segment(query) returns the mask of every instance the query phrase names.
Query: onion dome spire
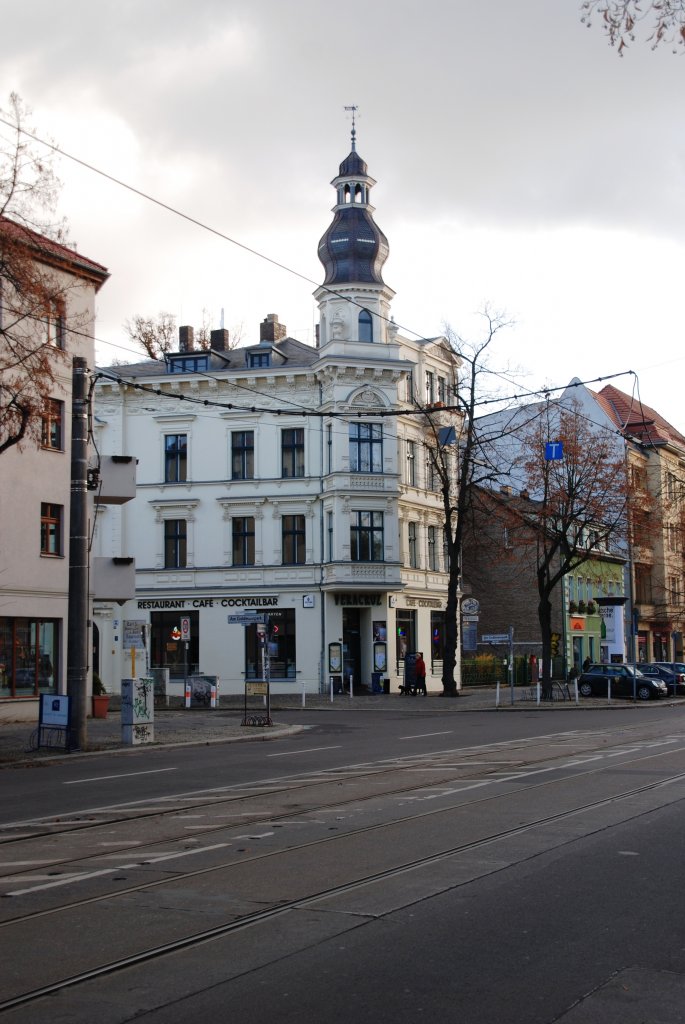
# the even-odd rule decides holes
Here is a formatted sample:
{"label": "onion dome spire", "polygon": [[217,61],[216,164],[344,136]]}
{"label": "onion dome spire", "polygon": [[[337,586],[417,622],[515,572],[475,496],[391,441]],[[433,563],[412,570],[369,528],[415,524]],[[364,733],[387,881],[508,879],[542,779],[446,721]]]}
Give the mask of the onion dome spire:
{"label": "onion dome spire", "polygon": [[325,286],[336,286],[347,284],[376,284],[383,285],[382,270],[389,253],[387,238],[374,221],[373,215],[374,209],[369,198],[371,188],[377,183],[369,176],[367,166],[356,151],[356,127],[354,117],[357,107],[351,107],[352,115],[351,152],[340,165],[338,174],[331,183],[336,190],[337,203],[333,208],[334,216],[333,221],[321,239],[318,248],[318,256],[325,269]]}

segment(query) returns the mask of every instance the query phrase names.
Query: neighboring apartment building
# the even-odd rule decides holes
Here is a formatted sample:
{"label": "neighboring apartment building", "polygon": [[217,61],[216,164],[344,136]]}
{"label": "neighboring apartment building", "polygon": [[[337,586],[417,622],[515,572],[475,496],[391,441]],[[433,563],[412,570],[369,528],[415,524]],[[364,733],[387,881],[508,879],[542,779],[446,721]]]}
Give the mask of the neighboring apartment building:
{"label": "neighboring apartment building", "polygon": [[[212,331],[210,350],[196,350],[192,329],[181,327],[179,350],[165,359],[103,370],[96,389],[98,448],[104,453],[123,452],[137,457],[137,499],[124,508],[100,511],[96,536],[96,553],[110,557],[125,549],[136,556],[136,599],[121,606],[106,602],[96,604],[100,675],[113,688],[131,671],[126,637],[145,636],[147,665],[169,668],[172,686],[180,687],[187,671],[218,675],[223,693],[236,693],[262,672],[257,626],[230,622],[229,617],[251,609],[268,613],[272,630],[268,646],[275,692],[319,692],[338,680],[369,686],[374,673],[399,684],[407,652],[422,650],[429,667],[428,683],[440,684],[446,579],[440,494],[426,462],[422,418],[401,414],[428,404],[441,409],[455,385],[455,363],[443,338],[412,340],[401,336],[389,313],[394,293],[382,279],[389,244],[375,222],[369,194],[374,183],[354,144],[332,184],[336,191],[335,217],[318,245],[326,279],[315,292],[320,317],[316,347],[292,339],[274,314],[262,321],[258,343],[230,349],[227,331]],[[182,637],[181,618],[189,630],[187,647]]]}
{"label": "neighboring apartment building", "polygon": [[683,630],[685,622],[685,581],[684,568],[685,546],[685,437],[653,409],[608,384],[596,396],[597,402],[626,439],[626,454],[633,512],[631,546],[631,586],[633,601],[633,630],[636,641],[635,658],[642,662],[683,660]]}
{"label": "neighboring apartment building", "polygon": [[[596,396],[575,378],[558,398],[489,414],[478,419],[479,436],[486,462],[494,468],[493,492],[477,502],[464,546],[464,579],[471,595],[480,602],[479,634],[502,634],[513,625],[517,653],[539,653],[540,633],[537,614],[536,547],[534,534],[520,525],[528,504],[540,499],[541,475],[536,485],[529,437],[538,435],[553,443],[560,410],[571,410],[578,419],[583,442],[591,447],[593,434],[608,440],[613,451],[611,435],[616,434],[613,463],[622,465],[624,442],[604,407],[598,408]],[[590,558],[570,570],[552,593],[553,629],[559,641],[553,645],[560,659],[554,670],[567,672],[585,661],[624,661],[628,653],[626,616],[630,617],[630,591],[627,547],[623,527],[592,552]],[[621,487],[616,505],[625,501],[625,473],[617,473],[616,485]],[[488,645],[476,644],[478,653],[488,652]],[[597,533],[587,527],[582,533]]]}
{"label": "neighboring apartment building", "polygon": [[[497,492],[481,491],[467,522],[463,556],[464,577],[479,604],[478,635],[503,635],[512,628],[516,655],[540,659],[541,648],[536,571],[537,567],[537,535],[525,522],[535,502],[525,493],[516,493],[506,484]],[[619,551],[603,546],[592,552],[592,556],[566,575],[551,595],[554,669],[557,676],[567,674],[572,666],[580,667],[587,658],[594,662],[625,661],[625,636],[623,623],[625,558]],[[479,642],[470,653],[506,655],[507,644],[492,645]]]}
{"label": "neighboring apartment building", "polygon": [[[8,447],[0,456],[0,698],[35,698],[42,692],[66,692],[66,648],[68,616],[72,358],[83,357],[91,369],[94,363],[93,331],[95,296],[109,275],[104,267],[72,250],[24,228],[0,221],[0,231],[11,230],[14,245],[18,236],[43,276],[54,283],[55,300],[42,312],[33,312],[12,329],[28,331],[36,346],[44,345],[51,350],[55,384],[43,416],[39,440],[26,439],[21,446]],[[0,296],[0,317],[6,331],[15,319],[18,300],[5,280]],[[0,345],[7,345],[7,338],[0,332]]]}

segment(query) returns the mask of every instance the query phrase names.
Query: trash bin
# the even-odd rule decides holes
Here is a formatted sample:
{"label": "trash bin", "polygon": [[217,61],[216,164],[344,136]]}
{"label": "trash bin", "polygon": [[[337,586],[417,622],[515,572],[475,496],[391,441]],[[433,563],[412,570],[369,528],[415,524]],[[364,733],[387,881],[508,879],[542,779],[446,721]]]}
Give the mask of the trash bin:
{"label": "trash bin", "polygon": [[383,677],[382,673],[374,672],[371,677],[372,681],[372,693],[383,693],[382,679]]}

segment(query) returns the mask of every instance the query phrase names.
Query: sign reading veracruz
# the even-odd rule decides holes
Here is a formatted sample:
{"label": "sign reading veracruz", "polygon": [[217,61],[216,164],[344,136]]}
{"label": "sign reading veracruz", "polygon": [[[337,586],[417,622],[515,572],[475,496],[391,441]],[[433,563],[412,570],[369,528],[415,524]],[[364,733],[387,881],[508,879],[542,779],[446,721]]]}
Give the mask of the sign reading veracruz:
{"label": "sign reading veracruz", "polygon": [[238,607],[266,608],[278,606],[279,596],[250,596],[218,597],[158,599],[138,600],[137,605],[138,609],[155,610],[183,610],[187,608]]}

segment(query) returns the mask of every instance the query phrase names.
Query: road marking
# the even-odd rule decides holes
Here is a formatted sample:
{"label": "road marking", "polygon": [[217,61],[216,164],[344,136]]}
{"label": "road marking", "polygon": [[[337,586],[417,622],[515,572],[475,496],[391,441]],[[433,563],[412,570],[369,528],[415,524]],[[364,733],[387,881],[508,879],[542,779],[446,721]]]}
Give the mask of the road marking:
{"label": "road marking", "polygon": [[79,874],[65,875],[49,883],[25,889],[8,892],[5,896],[19,896],[58,887],[75,882],[82,882],[123,870],[140,868],[179,858],[224,848],[231,845],[230,843],[222,843],[186,851],[176,852],[148,858],[144,861],[133,862],[115,867]]}
{"label": "road marking", "polygon": [[418,734],[406,736],[401,736],[397,739],[404,740],[415,739],[436,736],[443,735],[447,735],[451,734],[452,730],[446,730],[448,731],[435,732],[423,734]]}
{"label": "road marking", "polygon": [[336,745],[332,746],[328,746],[315,748],[309,748],[302,750],[290,751],[266,755],[269,757],[282,757],[306,753],[313,752],[336,749],[340,749],[340,745]]}
{"label": "road marking", "polygon": [[163,769],[153,770],[130,773],[124,773],[112,775],[88,778],[86,779],[72,780],[63,782],[64,785],[68,785],[81,784],[128,777],[133,777],[151,774],[157,774],[167,772],[177,771],[177,768],[165,768]]}

